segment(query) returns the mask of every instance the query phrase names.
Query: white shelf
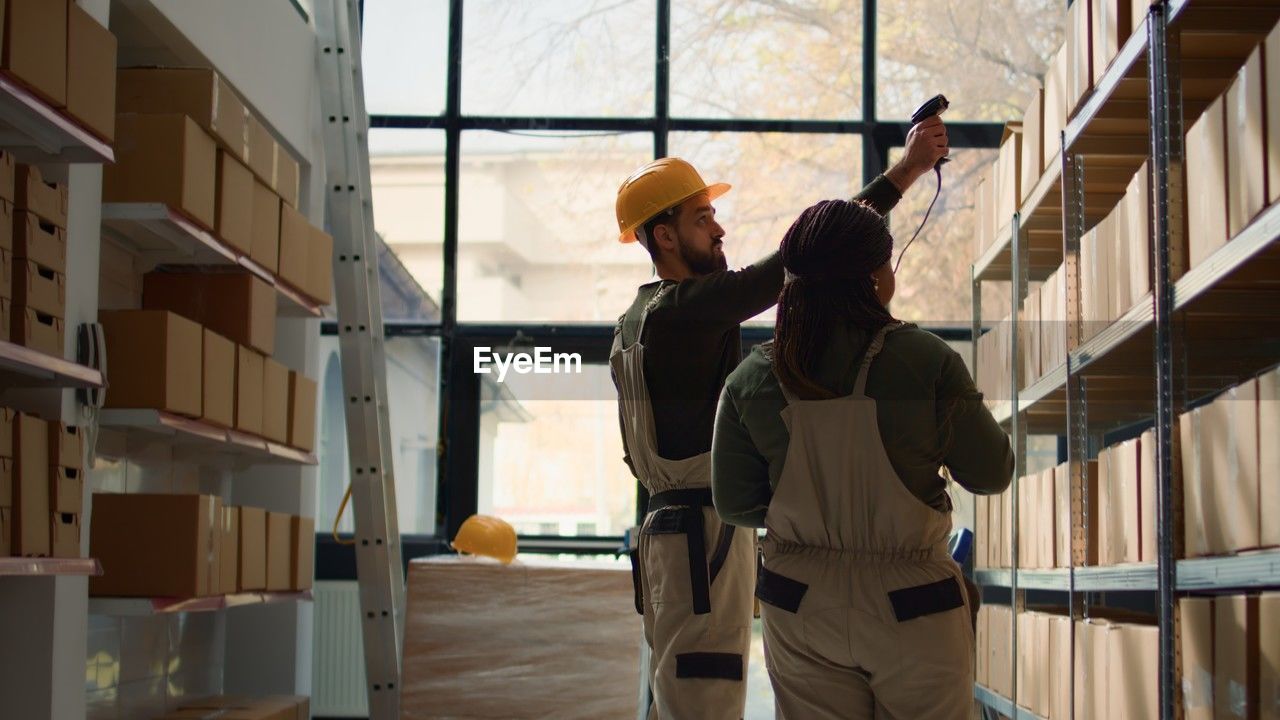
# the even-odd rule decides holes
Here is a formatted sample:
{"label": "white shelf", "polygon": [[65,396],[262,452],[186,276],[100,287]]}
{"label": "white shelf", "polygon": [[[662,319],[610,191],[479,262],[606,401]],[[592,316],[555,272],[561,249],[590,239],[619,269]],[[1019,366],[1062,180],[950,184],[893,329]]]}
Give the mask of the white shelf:
{"label": "white shelf", "polygon": [[100,388],[104,383],[102,374],[97,370],[0,339],[0,389],[23,387]]}
{"label": "white shelf", "polygon": [[279,278],[238,249],[227,244],[177,211],[162,203],[107,203],[102,206],[102,227],[112,238],[150,265],[208,265],[239,266],[252,273],[276,289],[280,314],[289,317],[324,317],[323,307],[304,293]]}
{"label": "white shelf", "polygon": [[95,558],[56,558],[0,557],[0,577],[7,576],[11,577],[18,576],[96,576],[101,574],[101,566]]}
{"label": "white shelf", "polygon": [[309,601],[313,600],[312,590],[297,591],[249,592],[194,598],[161,598],[89,597],[89,614],[103,616],[146,616],[187,612],[212,612],[232,608],[276,603]]}
{"label": "white shelf", "polygon": [[[1182,591],[1225,590],[1269,588],[1280,587],[1280,549],[1270,549],[1227,556],[1185,559],[1177,561],[1177,590]],[[1077,591],[1156,591],[1158,568],[1151,563],[1112,566],[1079,567],[1075,569],[1075,587]],[[1048,570],[1018,570],[1017,577],[1019,589],[1033,589],[1065,591],[1070,587],[1069,571],[1064,568]],[[1011,587],[1013,573],[1008,569],[984,569],[975,571],[975,581],[981,585]]]}
{"label": "white shelf", "polygon": [[13,153],[17,160],[29,163],[106,163],[115,162],[112,146],[51,107],[12,78],[0,73],[0,146]]}
{"label": "white shelf", "polygon": [[273,442],[260,437],[167,412],[148,409],[103,409],[100,415],[100,426],[130,433],[138,433],[164,437],[174,448],[175,455],[185,459],[200,462],[229,462],[234,465],[317,465],[317,459],[313,453]]}

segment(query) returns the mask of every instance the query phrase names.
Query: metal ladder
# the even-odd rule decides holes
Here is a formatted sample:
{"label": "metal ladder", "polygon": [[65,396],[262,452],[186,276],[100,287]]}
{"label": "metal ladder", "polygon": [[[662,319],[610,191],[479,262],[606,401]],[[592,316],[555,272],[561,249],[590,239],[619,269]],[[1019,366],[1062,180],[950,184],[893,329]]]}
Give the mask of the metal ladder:
{"label": "metal ladder", "polygon": [[403,656],[405,588],[390,445],[385,355],[376,237],[373,223],[367,130],[369,123],[364,101],[358,0],[316,0],[314,11],[319,46],[318,54],[325,161],[327,222],[334,239],[334,281],[350,468],[369,720],[397,720],[400,713],[401,660]]}

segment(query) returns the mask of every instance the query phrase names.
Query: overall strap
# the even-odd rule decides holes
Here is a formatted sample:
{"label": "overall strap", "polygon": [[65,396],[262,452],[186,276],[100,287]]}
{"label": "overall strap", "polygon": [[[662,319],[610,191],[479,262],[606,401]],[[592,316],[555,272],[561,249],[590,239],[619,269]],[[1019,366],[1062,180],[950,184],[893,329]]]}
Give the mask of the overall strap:
{"label": "overall strap", "polygon": [[881,327],[871,341],[863,358],[856,380],[853,395],[864,396],[869,368],[883,346],[885,338],[889,332],[901,326],[901,322],[891,322]]}
{"label": "overall strap", "polygon": [[660,281],[660,285],[651,298],[644,307],[641,313],[636,339],[636,343],[642,343],[645,324],[650,313],[668,289],[673,286],[664,281]]}

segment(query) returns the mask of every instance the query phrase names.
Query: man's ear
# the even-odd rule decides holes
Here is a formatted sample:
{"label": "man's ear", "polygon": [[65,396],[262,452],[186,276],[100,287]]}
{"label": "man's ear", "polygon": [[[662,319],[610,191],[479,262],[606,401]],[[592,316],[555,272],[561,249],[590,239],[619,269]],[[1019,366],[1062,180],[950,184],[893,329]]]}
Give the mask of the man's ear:
{"label": "man's ear", "polygon": [[671,249],[674,245],[674,238],[670,226],[664,223],[659,223],[654,225],[653,230],[653,241],[657,243],[657,247],[662,248]]}

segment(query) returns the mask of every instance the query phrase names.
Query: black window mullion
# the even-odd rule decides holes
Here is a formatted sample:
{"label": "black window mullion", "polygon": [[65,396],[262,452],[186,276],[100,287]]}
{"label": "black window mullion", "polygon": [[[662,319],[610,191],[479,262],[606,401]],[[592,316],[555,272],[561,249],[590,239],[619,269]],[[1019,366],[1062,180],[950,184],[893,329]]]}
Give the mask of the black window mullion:
{"label": "black window mullion", "polygon": [[670,72],[670,0],[657,0],[656,16],[657,20],[656,38],[655,77],[654,158],[666,157],[668,153],[668,137],[670,121],[669,88]]}
{"label": "black window mullion", "polygon": [[879,147],[875,138],[875,128],[877,120],[876,99],[877,92],[876,73],[876,55],[877,13],[876,0],[864,0],[863,5],[862,91],[862,120],[865,125],[862,137],[862,178],[864,186],[884,170],[886,165],[887,150]]}

